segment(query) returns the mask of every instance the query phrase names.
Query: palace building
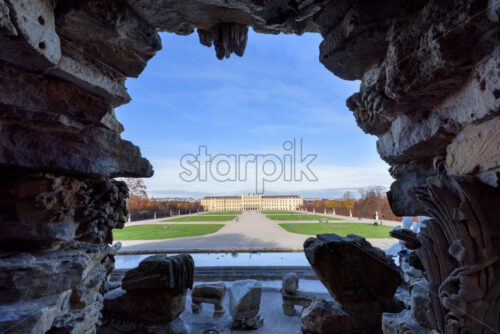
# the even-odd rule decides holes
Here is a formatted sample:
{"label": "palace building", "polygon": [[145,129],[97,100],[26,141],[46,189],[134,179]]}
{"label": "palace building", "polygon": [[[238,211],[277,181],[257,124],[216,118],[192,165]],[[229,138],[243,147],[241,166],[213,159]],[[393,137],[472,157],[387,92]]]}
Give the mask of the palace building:
{"label": "palace building", "polygon": [[201,204],[206,211],[228,211],[251,210],[298,210],[303,204],[303,200],[300,196],[294,195],[265,196],[257,194],[246,194],[248,195],[236,196],[219,196],[205,197],[201,200]]}

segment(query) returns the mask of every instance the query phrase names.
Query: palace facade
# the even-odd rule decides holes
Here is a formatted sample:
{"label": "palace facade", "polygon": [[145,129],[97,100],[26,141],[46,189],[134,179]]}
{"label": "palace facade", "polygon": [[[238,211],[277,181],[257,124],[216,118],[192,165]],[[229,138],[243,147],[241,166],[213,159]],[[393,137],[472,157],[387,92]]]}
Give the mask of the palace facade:
{"label": "palace facade", "polygon": [[219,196],[205,197],[201,200],[201,204],[206,211],[229,211],[252,210],[298,210],[303,204],[303,200],[300,196],[294,195],[265,196],[257,194],[246,194],[248,195],[234,196]]}

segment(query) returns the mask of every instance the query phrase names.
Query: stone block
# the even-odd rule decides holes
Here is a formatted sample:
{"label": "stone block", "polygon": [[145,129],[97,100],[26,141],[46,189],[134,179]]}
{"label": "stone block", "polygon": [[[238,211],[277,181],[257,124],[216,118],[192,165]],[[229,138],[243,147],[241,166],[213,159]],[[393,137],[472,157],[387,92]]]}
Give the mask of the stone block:
{"label": "stone block", "polygon": [[428,328],[432,326],[429,320],[429,313],[433,311],[430,308],[430,299],[428,294],[429,288],[429,283],[425,279],[421,279],[421,280],[414,282],[410,285],[410,296],[411,304],[410,308],[412,317],[416,322],[422,326]]}
{"label": "stone block", "polygon": [[253,280],[243,280],[239,281],[236,281],[231,285],[230,296],[229,309],[233,319],[240,320],[254,317],[259,313],[262,290],[262,287],[260,282]]}
{"label": "stone block", "polygon": [[375,333],[379,333],[381,327],[380,323],[382,313],[400,311],[404,305],[393,298],[398,286],[402,283],[400,271],[395,265],[392,259],[379,249],[372,247],[362,236],[350,235],[343,237],[333,234],[321,234],[314,238],[309,238],[304,243],[304,250],[307,258],[318,277],[348,316],[352,318],[352,322],[356,328],[370,329]]}
{"label": "stone block", "polygon": [[213,318],[219,318],[223,316],[225,312],[224,299],[226,291],[226,287],[224,283],[219,283],[217,284],[200,284],[194,287],[191,297],[192,299],[192,312],[195,314],[199,314],[202,309],[202,303],[208,303],[214,305],[214,309]]}
{"label": "stone block", "polygon": [[[400,272],[391,259],[385,255],[383,251],[372,246],[361,236],[351,235],[341,237],[335,234],[321,234],[314,238],[309,238],[304,243],[304,249],[306,257],[315,271],[318,277],[327,288],[330,293],[344,308],[348,305],[382,300],[391,301],[395,291],[402,282]],[[379,280],[378,277],[384,277],[384,280]]]}
{"label": "stone block", "polygon": [[24,173],[16,169],[3,167],[0,179],[0,191],[3,195],[0,200],[4,208],[2,215],[3,222],[0,226],[0,240],[3,246],[14,248],[24,245],[35,246],[50,245],[63,241],[70,241],[75,240],[96,243],[112,243],[111,229],[123,227],[126,212],[125,199],[128,195],[128,191],[124,182],[99,178],[81,178],[32,172]]}
{"label": "stone block", "polygon": [[340,334],[345,333],[350,333],[353,326],[351,317],[343,310],[340,304],[334,301],[317,300],[311,303],[311,305],[304,309],[301,317],[302,325],[302,334],[329,334],[333,332]]}
{"label": "stone block", "polygon": [[229,310],[233,319],[232,328],[242,328],[255,329],[261,327],[263,323],[263,320],[259,314],[262,289],[261,283],[255,280],[243,280],[239,281],[235,281],[231,287],[229,301]]}
{"label": "stone block", "polygon": [[185,309],[186,289],[179,289],[165,290],[157,289],[128,291],[118,288],[105,294],[104,299],[104,314],[106,319],[115,316],[120,317],[127,316],[132,319],[136,319],[147,322],[170,322],[179,316]]}
{"label": "stone block", "polygon": [[282,287],[281,291],[282,297],[282,305],[283,313],[288,316],[292,316],[295,315],[295,305],[302,306],[303,308],[307,307],[311,304],[314,299],[313,297],[309,295],[298,290],[299,288],[299,278],[295,273],[291,272],[286,274],[283,278],[282,283]]}
{"label": "stone block", "polygon": [[178,256],[156,255],[150,256],[140,262],[139,266],[126,272],[125,276],[122,281],[122,286],[124,290],[131,291],[138,290],[142,291],[149,290],[171,290],[178,289],[182,290],[191,289],[193,285],[194,263],[192,257],[188,254],[176,255]]}
{"label": "stone block", "polygon": [[294,295],[297,293],[299,286],[299,279],[298,277],[295,273],[291,272],[286,274],[283,278],[282,283],[282,293],[285,292],[288,294]]}

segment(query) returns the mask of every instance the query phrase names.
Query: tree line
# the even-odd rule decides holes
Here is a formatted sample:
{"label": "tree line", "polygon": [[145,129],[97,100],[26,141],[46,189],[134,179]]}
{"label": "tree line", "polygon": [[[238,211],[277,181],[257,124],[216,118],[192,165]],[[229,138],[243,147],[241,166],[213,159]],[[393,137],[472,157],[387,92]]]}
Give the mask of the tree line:
{"label": "tree line", "polygon": [[327,199],[304,201],[304,209],[310,212],[323,213],[323,212],[332,213],[334,209],[336,214],[348,216],[351,210],[353,217],[357,217],[374,219],[377,211],[380,219],[401,221],[401,217],[395,216],[390,207],[386,194],[386,188],[382,186],[368,186],[370,187],[358,189],[359,197],[356,199],[353,193],[349,191],[345,192],[341,199]]}
{"label": "tree line", "polygon": [[148,197],[145,184],[142,179],[126,178],[123,180],[127,183],[129,190],[129,197],[127,200],[127,209],[133,221],[149,219],[153,219],[156,213],[156,218],[160,218],[183,214],[194,213],[203,210],[199,201],[193,201],[193,202],[178,200],[160,200]]}
{"label": "tree line", "polygon": [[[358,217],[374,219],[377,211],[380,219],[401,221],[401,217],[395,216],[390,207],[386,195],[386,188],[379,186],[368,186],[370,187],[358,189],[359,195],[357,199],[351,191],[345,192],[341,199],[304,200],[303,208],[310,212],[323,213],[323,212],[332,213],[334,208],[336,214],[348,216],[351,210],[354,217]],[[200,201],[164,200],[150,199],[147,194],[146,187],[142,179],[126,178],[124,180],[127,184],[129,188],[129,197],[127,200],[127,208],[133,221],[139,220],[150,219],[155,217],[159,218],[193,213],[203,210]]]}

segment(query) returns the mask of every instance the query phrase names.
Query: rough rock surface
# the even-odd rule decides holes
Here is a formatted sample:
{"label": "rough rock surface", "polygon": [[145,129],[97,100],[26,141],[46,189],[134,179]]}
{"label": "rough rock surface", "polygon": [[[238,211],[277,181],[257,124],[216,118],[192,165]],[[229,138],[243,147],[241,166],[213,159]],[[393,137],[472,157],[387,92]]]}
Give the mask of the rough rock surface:
{"label": "rough rock surface", "polygon": [[340,304],[334,301],[316,300],[311,303],[311,305],[304,309],[301,317],[302,325],[302,334],[326,334],[334,332],[337,333],[351,333],[351,331],[354,327],[352,318],[343,310]]}
{"label": "rough rock surface", "polygon": [[397,288],[402,282],[400,272],[392,260],[382,251],[371,246],[363,237],[352,235],[341,237],[335,234],[321,234],[314,238],[309,238],[304,243],[304,249],[306,257],[315,271],[318,277],[342,308],[351,318],[357,328],[363,328],[374,333],[381,333],[381,316],[383,312],[390,312],[403,308],[393,297]]}
{"label": "rough rock surface", "polygon": [[7,333],[42,333],[49,331],[56,333],[92,333],[99,319],[103,303],[104,282],[108,274],[113,270],[115,249],[106,244],[112,242],[111,228],[122,227],[126,216],[125,199],[129,194],[124,182],[110,180],[103,177],[95,178],[68,176],[2,167],[3,174],[0,178],[1,208],[0,241],[0,310],[0,329]]}
{"label": "rough rock surface", "polygon": [[137,268],[132,269],[126,272],[125,276],[122,281],[122,288],[128,291],[138,290],[177,289],[192,289],[193,285],[194,263],[192,257],[188,254],[175,255],[177,256],[157,255],[150,256],[140,262]]}
{"label": "rough rock surface", "polygon": [[382,319],[382,326],[384,334],[438,334],[438,332],[431,330],[420,325],[414,321],[409,310],[404,310],[399,313],[384,313]]}
{"label": "rough rock surface", "polygon": [[[450,333],[463,328],[472,332],[480,329],[484,332],[499,328],[500,310],[498,306],[500,291],[495,287],[498,281],[500,256],[497,251],[500,230],[496,223],[500,217],[500,213],[496,207],[500,200],[500,194],[495,188],[468,177],[439,176],[428,180],[430,187],[415,191],[416,198],[427,203],[428,210],[427,215],[435,218],[430,220],[426,220],[418,235],[422,245],[415,251],[425,270],[425,277],[429,282],[428,289],[430,309],[429,320],[431,328],[439,332]],[[452,212],[449,207],[455,208]]]}
{"label": "rough rock surface", "polygon": [[400,260],[400,267],[403,274],[403,279],[407,285],[411,285],[411,284],[424,278],[423,266],[415,251],[412,251],[407,249],[403,249],[403,250],[399,252]]}
{"label": "rough rock surface", "polygon": [[233,283],[231,287],[229,301],[229,311],[233,319],[233,328],[257,328],[261,326],[263,322],[259,314],[262,291],[262,287],[261,283],[255,280],[241,280]]}
{"label": "rough rock surface", "polygon": [[223,283],[219,283],[215,284],[199,284],[195,286],[192,292],[192,298],[199,298],[216,299],[220,299],[224,298],[226,291],[226,285]]}
{"label": "rough rock surface", "polygon": [[224,299],[226,292],[226,285],[223,283],[219,283],[215,284],[199,284],[196,286],[194,288],[191,295],[192,303],[192,312],[195,314],[199,314],[202,310],[202,303],[209,303],[214,305],[214,310],[213,317],[218,318],[222,317],[225,313]]}
{"label": "rough rock surface", "polygon": [[[99,0],[77,1],[36,0],[0,0],[0,164],[14,178],[1,177],[1,258],[26,254],[37,257],[44,252],[60,251],[63,258],[68,246],[74,243],[105,245],[110,239],[110,229],[121,225],[120,205],[108,198],[115,190],[102,192],[101,188],[112,189],[110,177],[120,176],[147,177],[153,174],[152,166],[142,157],[138,148],[120,138],[123,128],[116,119],[113,108],[130,101],[125,86],[126,77],[137,77],[161,46],[158,30],[184,35],[198,31],[202,45],[213,45],[219,58],[244,54],[248,29],[270,34],[316,32],[324,38],[319,48],[319,59],[333,74],[348,80],[361,79],[360,90],[348,99],[347,104],[360,128],[378,137],[377,148],[380,155],[391,167],[390,171],[395,180],[388,195],[393,211],[400,216],[426,215],[434,218],[417,237],[421,244],[416,253],[435,295],[430,302],[434,311],[430,327],[441,333],[500,331],[500,310],[497,284],[500,278],[497,205],[500,191],[500,146],[498,142],[500,110],[500,7],[495,0],[420,0],[413,1],[319,0],[287,0],[273,1],[251,0]],[[71,323],[76,332],[92,331],[98,302],[69,312],[53,321],[61,330]],[[44,187],[48,182],[36,181],[26,199],[15,192],[37,173],[62,178],[63,191],[57,192]],[[77,208],[84,196],[93,206],[91,213]],[[34,205],[37,191],[47,196],[39,208]],[[457,305],[473,315],[477,321],[457,311]],[[77,189],[79,184],[91,190]]]}
{"label": "rough rock surface", "polygon": [[[63,171],[80,174],[113,176],[152,176],[152,168],[148,161],[142,158],[139,149],[131,143],[120,138],[123,128],[117,120],[111,103],[89,94],[74,83],[66,82],[57,78],[49,77],[0,62],[0,120],[2,127],[0,138],[0,163],[3,165]],[[25,87],[21,92],[17,87]]]}
{"label": "rough rock surface", "polygon": [[0,225],[0,240],[4,248],[23,245],[31,247],[35,245],[42,246],[49,246],[58,242],[77,240],[101,244],[112,243],[111,229],[123,227],[127,213],[125,200],[128,195],[128,191],[124,182],[99,178],[81,178],[45,173],[25,173],[9,168],[4,167],[0,176],[0,190],[1,194],[0,203],[4,209],[1,213],[2,221]]}
{"label": "rough rock surface", "polygon": [[299,278],[296,273],[290,272],[292,273],[288,273],[283,277],[282,284],[282,291],[287,293],[288,294],[294,295],[297,293],[299,286]]}
{"label": "rough rock surface", "polygon": [[107,293],[104,297],[104,322],[110,321],[111,318],[127,317],[144,321],[153,323],[158,322],[170,322],[179,316],[185,310],[185,303],[186,291],[181,289],[165,290],[167,291],[152,289],[149,291],[145,289],[141,290],[126,291],[121,288],[118,288]]}
{"label": "rough rock surface", "polygon": [[191,255],[184,254],[176,256],[156,255],[147,257],[135,268],[128,271],[122,281],[122,286],[106,293],[104,297],[103,324],[97,332],[104,333],[126,333],[131,331],[140,332],[153,332],[162,328],[179,327],[183,330],[181,326],[174,322],[185,309],[185,305],[187,289],[191,289],[193,284],[194,263]]}

